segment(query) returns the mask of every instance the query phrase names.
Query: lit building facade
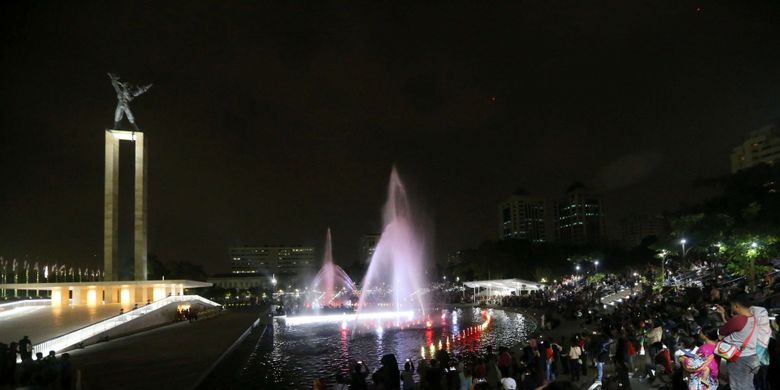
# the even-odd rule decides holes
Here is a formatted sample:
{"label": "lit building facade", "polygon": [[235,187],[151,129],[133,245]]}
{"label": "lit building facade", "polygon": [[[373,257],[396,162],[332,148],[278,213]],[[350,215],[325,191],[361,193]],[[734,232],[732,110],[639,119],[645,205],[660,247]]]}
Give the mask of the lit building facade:
{"label": "lit building facade", "polygon": [[234,274],[217,274],[207,279],[207,282],[213,284],[214,286],[226,289],[238,289],[242,290],[257,289],[272,289],[273,287],[272,279],[267,276],[255,273],[253,274]]}
{"label": "lit building facade", "polygon": [[601,197],[590,192],[580,183],[574,183],[567,191],[566,195],[555,204],[555,226],[556,240],[562,244],[577,245],[598,245],[605,242],[605,221]]}
{"label": "lit building facade", "polygon": [[545,199],[530,196],[523,191],[519,190],[498,205],[498,233],[500,239],[520,239],[538,243],[549,241],[551,238],[546,229],[547,209]]}
{"label": "lit building facade", "polygon": [[298,275],[303,273],[310,272],[316,267],[315,258],[315,251],[313,247],[291,246],[260,246],[256,247],[233,247],[229,248],[229,254],[231,261],[231,274],[287,275]]}
{"label": "lit building facade", "polygon": [[360,258],[363,263],[368,263],[373,256],[375,250],[380,238],[380,234],[366,234],[361,237],[359,245],[360,249],[360,253],[359,254]]}
{"label": "lit building facade", "polygon": [[780,161],[780,132],[776,123],[751,132],[749,136],[743,144],[734,148],[731,155],[731,161],[732,173],[764,163],[772,165]]}

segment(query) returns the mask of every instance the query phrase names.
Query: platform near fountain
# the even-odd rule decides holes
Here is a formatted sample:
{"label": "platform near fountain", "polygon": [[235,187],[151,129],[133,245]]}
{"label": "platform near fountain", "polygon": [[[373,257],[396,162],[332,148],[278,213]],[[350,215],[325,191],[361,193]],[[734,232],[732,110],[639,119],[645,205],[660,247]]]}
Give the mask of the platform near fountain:
{"label": "platform near fountain", "polygon": [[177,280],[150,280],[116,281],[62,282],[0,284],[0,289],[8,291],[51,291],[51,306],[68,305],[96,305],[102,303],[119,303],[125,305],[159,300],[168,296],[183,295],[185,289],[211,287],[211,283],[196,281],[175,279]]}

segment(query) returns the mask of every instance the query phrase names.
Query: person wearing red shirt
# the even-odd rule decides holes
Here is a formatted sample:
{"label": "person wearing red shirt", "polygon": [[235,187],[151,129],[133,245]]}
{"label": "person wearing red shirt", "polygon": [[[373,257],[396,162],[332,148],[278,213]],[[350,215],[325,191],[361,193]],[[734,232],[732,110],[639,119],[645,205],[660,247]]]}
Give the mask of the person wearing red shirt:
{"label": "person wearing red shirt", "polygon": [[756,330],[757,326],[756,319],[750,309],[749,297],[745,294],[739,294],[729,299],[732,316],[727,319],[724,308],[717,304],[715,308],[725,323],[718,332],[723,341],[733,346],[740,348],[741,352],[738,359],[733,362],[728,362],[729,385],[732,390],[754,390],[754,377],[760,365],[756,352],[757,339]]}

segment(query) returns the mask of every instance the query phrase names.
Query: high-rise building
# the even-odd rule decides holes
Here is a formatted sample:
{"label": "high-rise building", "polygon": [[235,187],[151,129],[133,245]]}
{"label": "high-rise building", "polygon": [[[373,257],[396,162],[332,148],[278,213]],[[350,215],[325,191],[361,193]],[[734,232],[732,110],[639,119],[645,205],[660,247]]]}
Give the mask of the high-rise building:
{"label": "high-rise building", "polygon": [[312,271],[316,268],[315,257],[315,251],[313,247],[291,246],[258,246],[256,247],[233,247],[229,248],[229,254],[231,261],[231,273],[236,274],[248,274],[257,273],[265,275],[297,275]]}
{"label": "high-rise building", "polygon": [[498,205],[498,233],[500,239],[522,239],[537,243],[550,241],[551,236],[547,233],[546,224],[546,205],[544,199],[531,196],[522,189],[518,189],[508,198]]}
{"label": "high-rise building", "polygon": [[371,259],[374,253],[380,238],[380,234],[366,234],[361,237],[359,245],[360,249],[360,254],[359,252],[361,262],[368,263]]}
{"label": "high-rise building", "polygon": [[636,214],[622,219],[621,224],[622,232],[623,236],[621,241],[622,245],[628,248],[638,246],[646,237],[655,236],[660,238],[666,233],[666,221],[664,217],[660,215]]}
{"label": "high-rise building", "polygon": [[567,189],[565,196],[556,203],[555,210],[555,219],[556,241],[564,244],[575,245],[597,245],[605,242],[605,221],[601,197],[592,193],[581,183],[575,183]]}
{"label": "high-rise building", "polygon": [[737,171],[764,163],[771,165],[780,162],[780,132],[777,124],[772,124],[751,132],[749,136],[741,145],[734,148],[731,155],[731,161],[732,173],[736,173]]}

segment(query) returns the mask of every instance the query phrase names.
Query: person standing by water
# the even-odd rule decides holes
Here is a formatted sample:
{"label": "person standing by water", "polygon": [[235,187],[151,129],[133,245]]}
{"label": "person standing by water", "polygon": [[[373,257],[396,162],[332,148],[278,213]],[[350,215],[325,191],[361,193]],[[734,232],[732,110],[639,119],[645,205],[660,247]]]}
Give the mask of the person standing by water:
{"label": "person standing by water", "polygon": [[28,336],[25,335],[19,342],[18,347],[19,345],[19,352],[21,356],[22,361],[28,361],[32,360],[32,345],[31,341]]}
{"label": "person standing by water", "polygon": [[414,366],[410,359],[407,359],[404,365],[404,370],[401,374],[401,378],[403,383],[403,389],[408,390],[415,389],[416,385],[413,378]]}

